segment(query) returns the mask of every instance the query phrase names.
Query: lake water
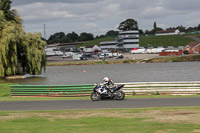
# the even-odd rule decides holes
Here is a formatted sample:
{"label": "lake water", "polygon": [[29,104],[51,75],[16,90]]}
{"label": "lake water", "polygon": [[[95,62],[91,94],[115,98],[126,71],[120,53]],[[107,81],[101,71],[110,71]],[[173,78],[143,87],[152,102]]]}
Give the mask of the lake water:
{"label": "lake water", "polygon": [[102,82],[102,79],[106,76],[110,77],[113,81],[117,83],[128,82],[154,82],[177,81],[200,81],[200,62],[181,62],[179,63],[147,63],[141,64],[119,64],[97,65],[92,65],[70,66],[51,66],[47,67],[46,73],[42,73],[46,78],[32,78],[16,80],[7,80],[3,82],[13,82],[21,84],[32,84],[37,85],[35,84],[42,85],[40,84],[47,85],[60,85],[83,84],[93,84],[98,82]]}

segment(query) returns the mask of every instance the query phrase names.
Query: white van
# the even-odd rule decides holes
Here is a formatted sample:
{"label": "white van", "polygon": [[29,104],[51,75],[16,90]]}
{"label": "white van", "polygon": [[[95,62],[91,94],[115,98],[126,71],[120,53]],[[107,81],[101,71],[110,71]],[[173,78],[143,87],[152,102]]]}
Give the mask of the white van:
{"label": "white van", "polygon": [[131,54],[139,54],[146,53],[146,49],[142,48],[137,48],[139,49],[133,49],[131,50]]}
{"label": "white van", "polygon": [[73,60],[81,60],[82,55],[80,54],[73,54],[72,57]]}
{"label": "white van", "polygon": [[165,49],[163,48],[154,48],[150,49],[147,49],[147,53],[150,54],[157,54],[163,51]]}

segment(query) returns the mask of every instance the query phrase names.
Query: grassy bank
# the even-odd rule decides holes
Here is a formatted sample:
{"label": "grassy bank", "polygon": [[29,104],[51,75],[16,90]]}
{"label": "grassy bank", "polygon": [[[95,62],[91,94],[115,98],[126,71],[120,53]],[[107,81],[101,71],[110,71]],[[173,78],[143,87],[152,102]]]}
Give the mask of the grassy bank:
{"label": "grassy bank", "polygon": [[144,62],[148,63],[152,63],[163,62],[189,62],[200,61],[200,55],[188,55],[186,56],[169,56],[160,58],[156,58],[150,59]]}
{"label": "grassy bank", "polygon": [[5,97],[3,98],[11,96],[10,95],[10,86],[8,85],[14,85],[12,84],[8,83],[10,84],[6,83],[0,83],[0,98],[1,98]]}
{"label": "grassy bank", "polygon": [[138,59],[140,60],[130,60],[132,59],[124,60],[114,60],[108,61],[110,60],[104,61],[85,61],[81,62],[83,61],[77,62],[56,62],[52,63],[52,62],[47,63],[47,66],[61,66],[78,65],[90,65],[107,64],[118,64],[139,63],[151,63],[172,62],[187,62],[200,61],[200,55],[188,55],[186,56],[173,56],[161,57],[144,60]]}
{"label": "grassy bank", "polygon": [[53,62],[53,63],[51,62],[47,63],[47,66],[62,66],[77,65],[93,65],[108,64],[117,64],[132,63],[137,63],[138,61],[142,61],[140,60],[114,60],[110,61],[87,61],[73,62]]}
{"label": "grassy bank", "polygon": [[200,120],[200,107],[185,107],[183,108],[175,107],[173,108],[152,108],[130,109],[119,109],[85,110],[56,111],[34,111],[12,112],[8,111],[4,112],[0,112],[0,131],[3,133],[8,133],[12,132],[19,133],[23,132],[30,133],[38,132],[43,133],[65,132],[70,133],[76,133],[80,132],[83,133],[119,133],[165,133],[170,132],[181,133],[200,132]]}
{"label": "grassy bank", "polygon": [[165,47],[170,46],[184,46],[195,40],[192,39],[184,36],[182,35],[171,35],[167,36],[154,36],[140,37],[140,46],[143,47],[147,47],[148,44],[152,44],[150,45],[154,47],[163,46]]}
{"label": "grassy bank", "polygon": [[[142,36],[139,38],[140,42],[140,47],[147,47],[149,43],[150,44],[152,44],[150,45],[154,47],[163,46],[165,47],[170,46],[184,46],[195,40],[192,39],[185,36],[195,36],[199,37],[199,34],[186,34],[184,35],[175,35],[171,36],[173,35],[165,36]],[[90,41],[86,42],[80,46],[96,45],[100,46],[100,42],[107,41],[113,41],[117,39],[114,37],[102,37],[104,38],[100,38]]]}

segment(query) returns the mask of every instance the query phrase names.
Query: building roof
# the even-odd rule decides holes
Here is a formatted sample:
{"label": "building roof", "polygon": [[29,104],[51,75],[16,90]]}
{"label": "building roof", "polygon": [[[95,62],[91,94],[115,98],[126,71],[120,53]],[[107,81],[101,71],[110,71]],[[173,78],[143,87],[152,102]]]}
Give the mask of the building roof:
{"label": "building roof", "polygon": [[99,43],[101,44],[99,45],[104,44],[108,44],[109,46],[109,44],[113,45],[114,44],[118,44],[118,41],[104,41]]}
{"label": "building roof", "polygon": [[[79,45],[79,44],[83,44],[84,42],[56,43],[56,44],[48,44],[49,47],[55,47],[55,46],[68,46],[68,45]],[[86,41],[85,41],[86,42]]]}
{"label": "building roof", "polygon": [[161,30],[155,32],[157,33],[171,33],[176,31],[176,29],[171,29],[173,30]]}
{"label": "building roof", "polygon": [[186,48],[188,46],[192,48],[193,48],[200,44],[200,42],[192,42],[187,45],[186,44]]}
{"label": "building roof", "polygon": [[131,30],[129,31],[119,31],[119,34],[128,33],[126,34],[131,33],[139,33],[139,31],[137,30]]}
{"label": "building roof", "polygon": [[96,45],[89,45],[84,48],[92,48]]}

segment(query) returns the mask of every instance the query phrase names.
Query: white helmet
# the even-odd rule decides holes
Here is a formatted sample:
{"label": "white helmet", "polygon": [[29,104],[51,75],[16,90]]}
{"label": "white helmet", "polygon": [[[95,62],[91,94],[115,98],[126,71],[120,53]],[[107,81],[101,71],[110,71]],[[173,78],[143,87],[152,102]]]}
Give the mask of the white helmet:
{"label": "white helmet", "polygon": [[103,81],[106,82],[110,81],[111,80],[107,77],[104,77]]}

